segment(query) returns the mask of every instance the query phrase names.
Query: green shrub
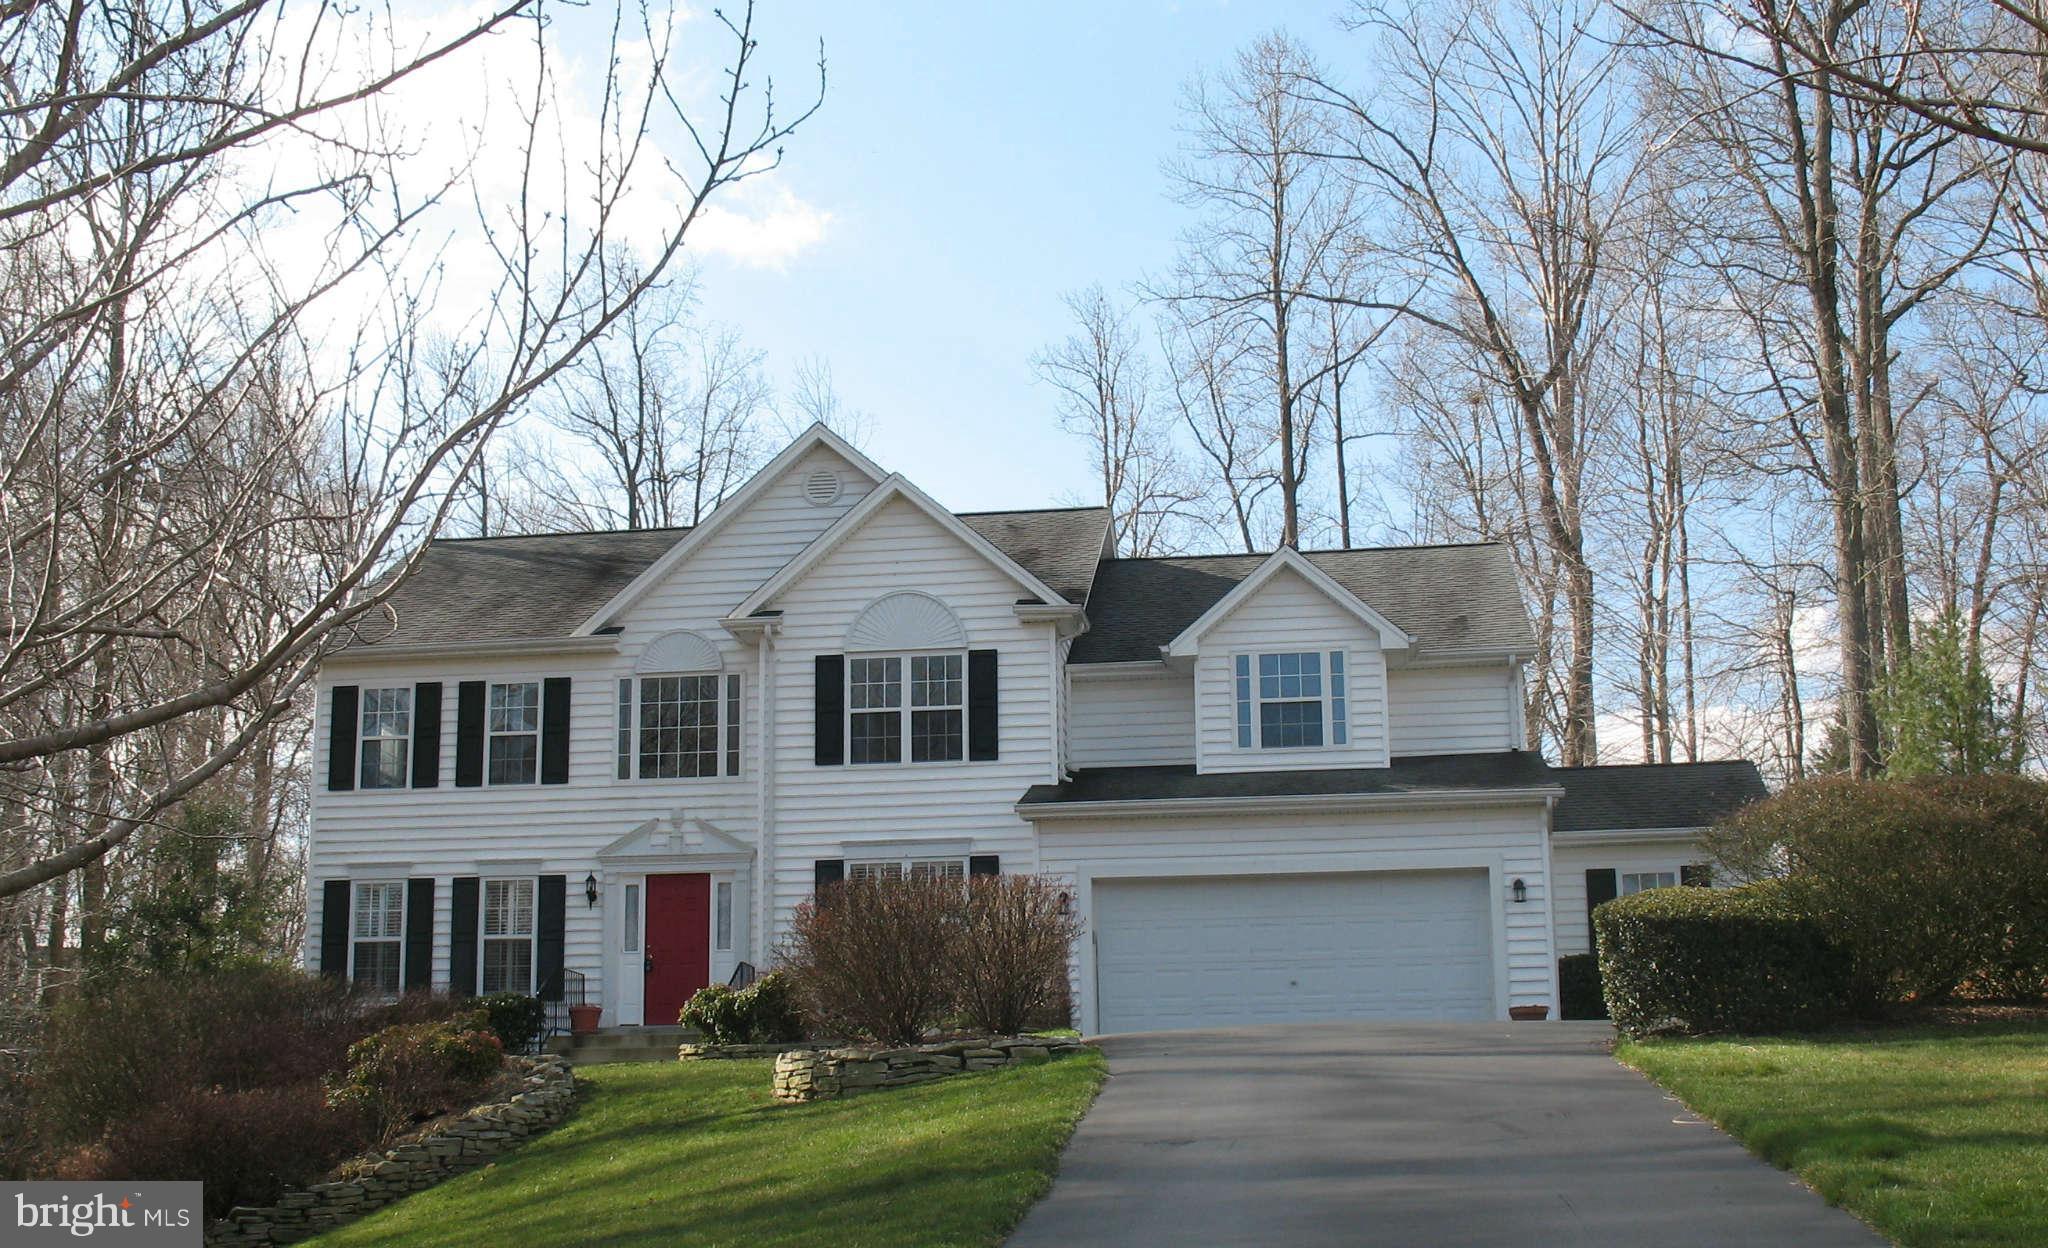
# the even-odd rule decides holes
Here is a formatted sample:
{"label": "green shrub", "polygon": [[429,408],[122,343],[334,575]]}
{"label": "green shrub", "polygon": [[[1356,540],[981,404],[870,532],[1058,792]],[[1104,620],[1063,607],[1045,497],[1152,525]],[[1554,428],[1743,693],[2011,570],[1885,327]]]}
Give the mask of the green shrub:
{"label": "green shrub", "polygon": [[1783,887],[1767,883],[1726,890],[1682,888],[1648,890],[1599,905],[1593,913],[1606,1006],[1617,1026],[1627,1034],[1781,1031],[1817,1026],[1841,1017],[1854,1001],[1852,961],[1832,944],[1820,923],[1794,909]]}
{"label": "green shrub", "polygon": [[1798,785],[1745,810],[1709,835],[1709,847],[1717,859],[1743,878],[1782,877],[1792,907],[1816,920],[1834,943],[1853,959],[1859,993],[1878,1001],[1939,1000],[1966,986],[1997,993],[2038,994],[2048,983],[2048,784],[2015,776],[1990,775],[1871,781],[1831,778]]}
{"label": "green shrub", "polygon": [[773,972],[740,991],[718,983],[698,990],[680,1011],[679,1022],[700,1031],[712,1044],[772,1043],[802,1039],[804,1030],[794,999],[793,983],[786,972]]}
{"label": "green shrub", "polygon": [[498,1038],[506,1052],[525,1052],[546,1026],[547,1005],[537,997],[507,992],[477,998],[473,1004],[486,1012],[489,1028]]}
{"label": "green shrub", "polygon": [[1564,955],[1558,962],[1560,1018],[1570,1020],[1591,1020],[1608,1018],[1608,1012],[1604,998],[1597,954],[1592,953]]}
{"label": "green shrub", "polygon": [[328,1102],[340,1109],[372,1114],[383,1133],[390,1135],[412,1124],[470,1104],[503,1066],[503,1049],[497,1036],[488,1029],[480,1010],[466,1025],[449,1022],[399,1024],[366,1037],[349,1048],[347,1076],[333,1085]]}

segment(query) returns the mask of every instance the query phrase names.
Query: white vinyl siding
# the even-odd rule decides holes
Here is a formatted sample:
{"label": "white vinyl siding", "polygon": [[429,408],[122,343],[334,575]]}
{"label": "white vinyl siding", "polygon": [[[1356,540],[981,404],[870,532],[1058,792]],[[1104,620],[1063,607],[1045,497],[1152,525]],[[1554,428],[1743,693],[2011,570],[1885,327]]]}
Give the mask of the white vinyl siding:
{"label": "white vinyl siding", "polygon": [[1387,672],[1391,755],[1398,756],[1494,752],[1517,747],[1518,686],[1512,668],[1503,662],[1467,667],[1394,668]]}
{"label": "white vinyl siding", "polygon": [[[1386,766],[1388,759],[1385,709],[1387,672],[1375,631],[1292,570],[1281,570],[1202,637],[1194,675],[1197,700],[1197,767],[1204,772]],[[1307,652],[1317,653],[1327,689],[1328,653],[1344,652],[1347,700],[1346,743],[1331,744],[1326,727],[1323,745],[1291,748],[1239,748],[1236,656],[1250,655],[1254,694],[1259,681],[1258,655]]]}
{"label": "white vinyl siding", "polygon": [[1070,680],[1070,765],[1075,768],[1145,765],[1185,765],[1195,761],[1194,683],[1190,675],[1161,667],[1157,672],[1108,676],[1086,674],[1086,665],[1072,669]]}
{"label": "white vinyl siding", "polygon": [[1697,834],[1667,834],[1655,840],[1606,844],[1574,844],[1563,838],[1553,845],[1553,868],[1556,874],[1555,929],[1559,955],[1590,952],[1585,874],[1588,869],[1615,869],[1618,883],[1628,874],[1669,873],[1674,882],[1682,878],[1683,866],[1704,860]]}

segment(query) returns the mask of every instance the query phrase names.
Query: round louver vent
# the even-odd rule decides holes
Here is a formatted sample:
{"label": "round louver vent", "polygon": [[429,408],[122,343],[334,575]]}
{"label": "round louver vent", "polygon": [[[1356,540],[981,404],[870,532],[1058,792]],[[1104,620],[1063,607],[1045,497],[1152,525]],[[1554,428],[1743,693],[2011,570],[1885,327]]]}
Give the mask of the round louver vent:
{"label": "round louver vent", "polygon": [[806,501],[812,505],[821,507],[833,504],[840,498],[842,489],[841,480],[837,473],[829,469],[819,468],[808,474],[803,482],[803,495]]}

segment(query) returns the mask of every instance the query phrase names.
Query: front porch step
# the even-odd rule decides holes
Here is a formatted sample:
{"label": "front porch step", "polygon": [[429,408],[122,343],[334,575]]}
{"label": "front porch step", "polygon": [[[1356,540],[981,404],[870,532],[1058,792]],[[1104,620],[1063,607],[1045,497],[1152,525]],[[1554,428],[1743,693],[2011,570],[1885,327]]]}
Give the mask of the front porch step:
{"label": "front porch step", "polygon": [[549,1038],[544,1047],[549,1052],[566,1056],[572,1065],[580,1065],[624,1061],[674,1061],[676,1046],[702,1038],[695,1029],[672,1025],[667,1026],[602,1028],[588,1036],[557,1035]]}

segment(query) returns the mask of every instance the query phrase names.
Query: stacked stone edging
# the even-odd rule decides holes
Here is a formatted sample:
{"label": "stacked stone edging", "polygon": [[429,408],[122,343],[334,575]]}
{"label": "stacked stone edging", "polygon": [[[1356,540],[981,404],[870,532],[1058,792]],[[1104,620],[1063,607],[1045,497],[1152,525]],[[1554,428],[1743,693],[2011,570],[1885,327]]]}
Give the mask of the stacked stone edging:
{"label": "stacked stone edging", "polygon": [[404,1196],[490,1162],[531,1136],[543,1133],[567,1115],[573,1103],[574,1076],[565,1058],[555,1054],[540,1057],[507,1059],[527,1066],[523,1089],[505,1101],[476,1106],[438,1132],[388,1150],[366,1154],[343,1167],[359,1174],[353,1180],[318,1183],[304,1190],[287,1192],[271,1207],[236,1207],[206,1228],[205,1243],[211,1248],[242,1248],[293,1243],[353,1221]]}
{"label": "stacked stone edging", "polygon": [[824,1045],[802,1046],[787,1042],[758,1044],[720,1044],[691,1042],[680,1045],[677,1052],[678,1059],[684,1061],[711,1060],[734,1060],[771,1058],[798,1049],[808,1051],[828,1047]]}
{"label": "stacked stone edging", "polygon": [[1039,1061],[1086,1048],[1077,1040],[1022,1036],[974,1037],[900,1049],[849,1048],[785,1051],[775,1059],[773,1094],[780,1101],[799,1102],[829,1099],[857,1093],[924,1082],[969,1072]]}

